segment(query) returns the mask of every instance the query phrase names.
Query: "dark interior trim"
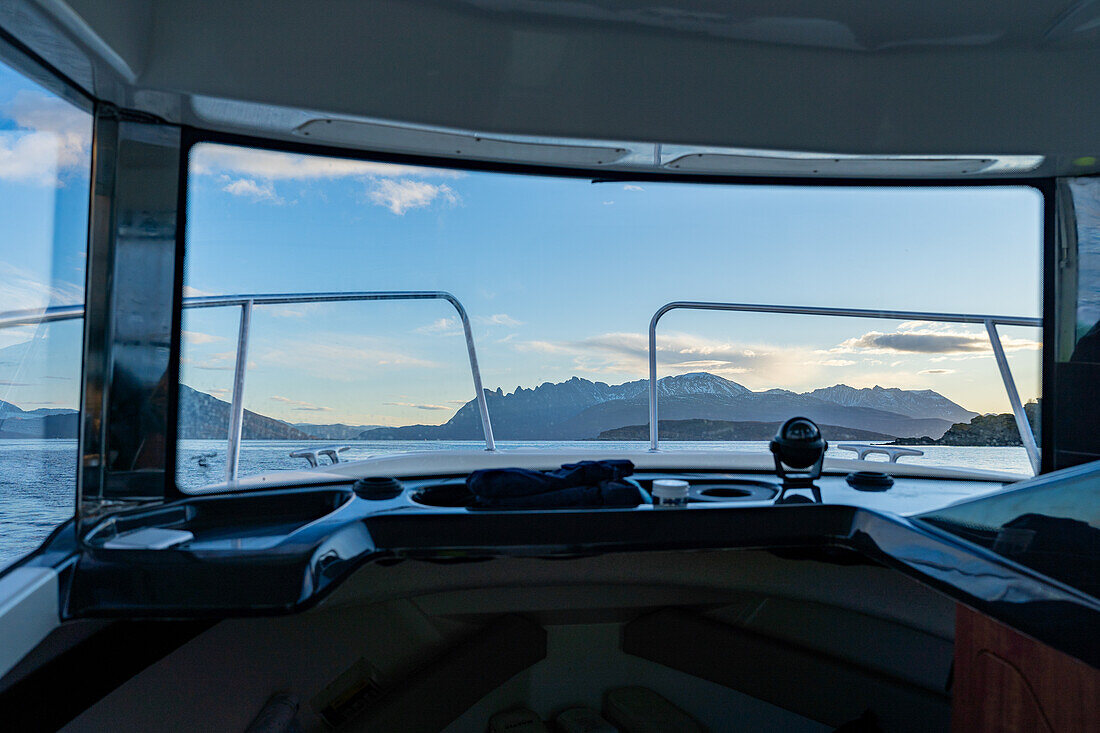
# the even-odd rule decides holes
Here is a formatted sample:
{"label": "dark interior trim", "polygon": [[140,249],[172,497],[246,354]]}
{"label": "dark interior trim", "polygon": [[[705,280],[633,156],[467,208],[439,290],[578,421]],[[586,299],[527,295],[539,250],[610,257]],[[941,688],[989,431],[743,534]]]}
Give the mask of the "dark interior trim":
{"label": "dark interior trim", "polygon": [[0,693],[0,719],[5,729],[13,731],[56,731],[128,680],[212,626],[214,622],[207,620],[182,621],[117,621],[81,641],[36,669]]}
{"label": "dark interior trim", "polygon": [[588,179],[593,183],[653,182],[728,185],[803,187],[932,188],[955,187],[1034,187],[1045,195],[1049,177],[976,178],[970,179],[946,178],[910,178],[900,177],[864,178],[785,176],[753,176],[730,174],[687,174],[683,173],[600,170],[585,168],[453,158],[420,154],[385,152],[232,133],[184,125],[185,138],[190,141],[185,147],[187,151],[193,145],[205,142],[317,156],[477,172],[491,172],[538,176]]}

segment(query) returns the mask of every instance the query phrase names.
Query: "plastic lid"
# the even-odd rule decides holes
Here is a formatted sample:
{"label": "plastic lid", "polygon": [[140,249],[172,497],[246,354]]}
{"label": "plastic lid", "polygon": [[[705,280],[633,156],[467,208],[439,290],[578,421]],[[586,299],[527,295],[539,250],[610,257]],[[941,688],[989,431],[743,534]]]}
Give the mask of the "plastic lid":
{"label": "plastic lid", "polygon": [[689,485],[688,481],[667,479],[659,479],[652,482],[652,490],[651,492],[654,497],[665,499],[679,499],[688,497],[689,489]]}

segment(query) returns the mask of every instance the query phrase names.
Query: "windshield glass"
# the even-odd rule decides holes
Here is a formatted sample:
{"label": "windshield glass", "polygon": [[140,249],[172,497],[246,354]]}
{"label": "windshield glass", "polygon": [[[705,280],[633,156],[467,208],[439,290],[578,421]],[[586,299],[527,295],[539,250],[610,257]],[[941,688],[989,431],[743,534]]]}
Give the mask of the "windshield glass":
{"label": "windshield glass", "polygon": [[[544,446],[639,450],[648,448],[648,323],[657,309],[674,299],[1035,317],[1040,314],[1041,195],[1026,187],[805,187],[616,182],[392,165],[200,143],[190,152],[185,298],[240,294],[387,291],[450,291],[467,309],[498,447]],[[800,413],[817,420],[834,447],[840,441],[913,444],[925,453],[903,461],[1031,473],[984,324],[679,310],[662,318],[657,333],[662,443],[670,449],[760,451],[780,420]],[[481,448],[483,437],[461,321],[447,301],[254,303],[244,360],[238,358],[241,306],[184,310],[178,482],[185,489],[225,480],[232,396],[238,388],[245,407],[238,475],[309,468],[309,458],[288,455],[301,449],[348,445],[343,459],[407,450]],[[1003,325],[997,330],[1023,402],[1039,398],[1040,329]]]}
{"label": "windshield glass", "polygon": [[[81,369],[82,317],[91,162],[92,115],[43,86],[0,62],[0,569],[37,547],[54,528],[74,515]],[[46,308],[65,305],[71,308],[71,318],[49,322],[39,320]]]}

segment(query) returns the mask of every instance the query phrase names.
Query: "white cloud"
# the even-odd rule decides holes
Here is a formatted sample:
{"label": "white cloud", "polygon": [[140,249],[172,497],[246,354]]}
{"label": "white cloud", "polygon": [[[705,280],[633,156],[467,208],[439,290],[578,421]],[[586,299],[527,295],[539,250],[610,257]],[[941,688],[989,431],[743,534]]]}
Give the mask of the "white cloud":
{"label": "white cloud", "polygon": [[607,206],[612,205],[615,203],[613,200],[608,200],[610,201],[602,201],[603,205]]}
{"label": "white cloud", "polygon": [[413,176],[457,178],[464,174],[452,170],[295,154],[276,151],[219,145],[205,144],[196,148],[192,155],[190,169],[192,173],[203,175],[228,174],[274,181],[283,180],[317,180],[322,179]]}
{"label": "white cloud", "polygon": [[183,297],[187,298],[194,297],[204,297],[214,295],[216,293],[201,290],[188,285],[183,285]]}
{"label": "white cloud", "polygon": [[[709,339],[689,334],[675,333],[657,336],[658,359],[661,369],[676,372],[704,371],[727,376],[754,373],[773,379],[805,376],[816,362],[804,349],[737,344]],[[645,374],[648,370],[648,338],[646,334],[621,332],[604,334],[575,342],[525,341],[515,342],[513,347],[520,351],[573,356],[573,369],[592,374]]]}
{"label": "white cloud", "polygon": [[[986,334],[952,330],[939,326],[925,326],[910,322],[902,323],[894,333],[872,331],[855,338],[847,339],[836,347],[820,353],[904,353],[927,354],[986,354],[992,351]],[[1041,348],[1041,343],[1027,339],[1001,338],[1004,350],[1036,350]]]}
{"label": "white cloud", "polygon": [[269,398],[270,400],[282,403],[291,406],[292,410],[298,411],[331,412],[333,408],[315,405],[305,401],[295,400],[282,396],[274,395]]}
{"label": "white cloud", "polygon": [[92,126],[91,116],[58,98],[37,92],[19,91],[3,112],[21,129],[0,131],[0,179],[44,185],[60,185],[59,175],[66,170],[87,169],[90,164],[90,150]]}
{"label": "white cloud", "polygon": [[817,362],[823,366],[827,366],[842,367],[856,365],[856,361],[841,359],[829,359]]}
{"label": "white cloud", "polygon": [[631,184],[627,184],[623,186],[623,191],[632,191],[639,192],[646,190],[642,187],[637,185]]}
{"label": "white cloud", "polygon": [[231,181],[223,187],[222,191],[238,196],[245,197],[257,202],[264,201],[279,205],[285,204],[287,202],[275,192],[274,184],[269,181],[261,183],[249,178],[240,178]]}
{"label": "white cloud", "polygon": [[37,310],[52,305],[70,305],[83,303],[83,287],[77,284],[60,281],[46,282],[38,273],[0,260],[0,280],[4,285],[0,292],[0,311],[25,310]]}
{"label": "white cloud", "polygon": [[454,317],[445,317],[438,319],[427,325],[416,328],[414,332],[427,335],[455,335],[463,332],[458,319]]}
{"label": "white cloud", "polygon": [[384,178],[375,180],[370,186],[367,193],[368,200],[389,210],[396,215],[404,215],[408,210],[430,206],[434,201],[438,200],[449,205],[456,205],[460,200],[457,194],[451,187],[444,184],[434,184],[423,181],[408,179],[392,179]]}
{"label": "white cloud", "polygon": [[566,344],[537,340],[530,340],[532,341],[517,342],[514,348],[519,351],[524,352],[553,353],[567,353],[575,350]]}
{"label": "white cloud", "polygon": [[[236,351],[226,351],[212,354],[202,361],[196,362],[189,359],[182,359],[183,362],[192,366],[197,369],[216,371],[231,371],[235,370],[236,364]],[[256,362],[252,361],[248,361],[246,368],[250,369],[255,368]]]}
{"label": "white cloud", "polygon": [[200,332],[190,331],[182,331],[183,340],[186,342],[186,346],[198,345],[212,343],[227,340],[223,337],[217,336]]}
{"label": "white cloud", "polygon": [[442,364],[417,357],[397,349],[383,340],[365,336],[334,333],[317,333],[307,349],[303,349],[300,343],[289,340],[268,349],[257,357],[257,361],[266,367],[275,367],[281,375],[297,371],[316,378],[344,382],[360,381],[377,375],[377,369],[441,368]]}
{"label": "white cloud", "polygon": [[479,316],[475,318],[479,323],[490,326],[498,326],[517,327],[523,325],[523,322],[503,313],[488,316]]}
{"label": "white cloud", "polygon": [[431,411],[448,411],[454,409],[444,405],[426,404],[406,402],[383,402],[382,405],[406,407],[422,410]]}
{"label": "white cloud", "polygon": [[410,209],[427,206],[437,200],[454,205],[459,202],[458,194],[449,186],[415,179],[441,178],[452,179],[464,177],[464,172],[454,170],[295,154],[276,151],[208,144],[204,144],[195,148],[190,161],[190,172],[197,175],[213,176],[224,181],[223,191],[257,201],[282,204],[287,202],[278,192],[275,184],[279,182],[348,179],[357,179],[368,182],[367,200],[387,208],[400,216]]}

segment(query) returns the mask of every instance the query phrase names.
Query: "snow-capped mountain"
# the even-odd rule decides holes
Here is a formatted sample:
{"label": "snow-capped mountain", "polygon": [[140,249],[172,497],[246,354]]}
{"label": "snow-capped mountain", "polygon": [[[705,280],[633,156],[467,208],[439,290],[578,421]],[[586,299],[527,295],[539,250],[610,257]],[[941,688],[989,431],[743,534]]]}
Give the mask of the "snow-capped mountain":
{"label": "snow-capped mountain", "polygon": [[[801,394],[783,390],[755,392],[735,382],[710,373],[698,372],[661,378],[658,383],[661,419],[693,419],[770,422],[801,414],[821,423],[902,437],[941,436],[954,422],[967,421],[975,415],[935,392],[892,389],[859,390],[843,385]],[[560,383],[545,383],[532,389],[517,387],[512,393],[485,390],[496,438],[503,440],[569,440],[593,438],[605,430],[644,423],[648,417],[648,380],[637,380],[614,386],[575,377]],[[475,401],[469,401],[444,425],[419,425],[363,431],[361,439],[479,439],[482,433]]]}
{"label": "snow-capped mountain", "polygon": [[949,419],[955,422],[969,422],[977,413],[969,411],[933,390],[904,390],[897,388],[884,388],[880,386],[859,389],[840,384],[831,387],[818,389],[804,394],[845,406],[867,407],[919,418],[932,417]]}

